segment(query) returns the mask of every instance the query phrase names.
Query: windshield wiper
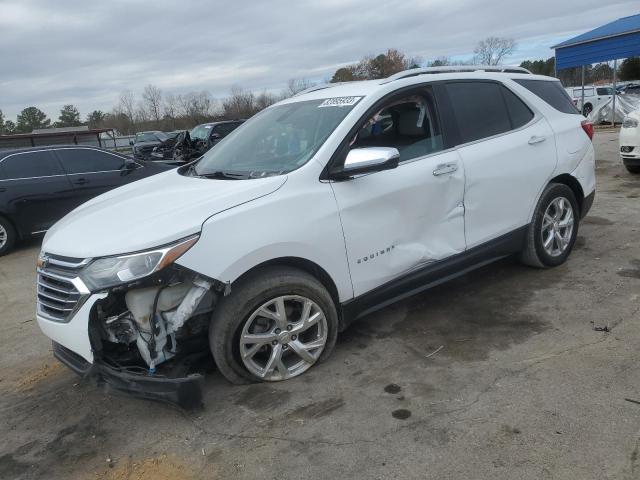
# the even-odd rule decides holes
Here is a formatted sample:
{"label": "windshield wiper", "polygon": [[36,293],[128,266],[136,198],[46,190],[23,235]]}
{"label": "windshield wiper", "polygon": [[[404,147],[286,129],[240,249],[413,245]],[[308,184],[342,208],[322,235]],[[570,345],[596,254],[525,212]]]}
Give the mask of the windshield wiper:
{"label": "windshield wiper", "polygon": [[214,179],[221,179],[238,180],[245,179],[249,178],[249,175],[245,173],[241,173],[228,171],[215,171],[213,172],[203,173],[196,176],[203,178]]}

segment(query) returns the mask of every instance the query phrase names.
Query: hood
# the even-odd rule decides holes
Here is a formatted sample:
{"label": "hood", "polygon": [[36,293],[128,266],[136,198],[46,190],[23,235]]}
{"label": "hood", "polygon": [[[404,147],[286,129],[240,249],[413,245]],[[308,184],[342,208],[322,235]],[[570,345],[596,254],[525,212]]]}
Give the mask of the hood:
{"label": "hood", "polygon": [[205,179],[181,176],[175,169],[118,188],[97,197],[78,207],[53,226],[47,233],[44,239],[42,249],[48,253],[77,258],[95,257],[127,253],[156,247],[199,232],[204,221],[215,214],[274,192],[285,183],[287,176],[279,176],[248,180],[225,180]]}

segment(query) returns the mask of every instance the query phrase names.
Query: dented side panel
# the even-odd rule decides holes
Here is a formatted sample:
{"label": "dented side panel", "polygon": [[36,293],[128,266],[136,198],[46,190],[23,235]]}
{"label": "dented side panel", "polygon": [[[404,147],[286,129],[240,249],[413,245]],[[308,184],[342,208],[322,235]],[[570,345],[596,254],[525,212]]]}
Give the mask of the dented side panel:
{"label": "dented side panel", "polygon": [[[461,252],[465,251],[463,193],[465,173],[457,152],[449,151],[404,163],[395,169],[362,176],[349,181],[332,183],[341,216],[355,296],[366,292],[416,268]],[[434,175],[435,171],[444,164],[454,165],[455,169],[448,174]]]}

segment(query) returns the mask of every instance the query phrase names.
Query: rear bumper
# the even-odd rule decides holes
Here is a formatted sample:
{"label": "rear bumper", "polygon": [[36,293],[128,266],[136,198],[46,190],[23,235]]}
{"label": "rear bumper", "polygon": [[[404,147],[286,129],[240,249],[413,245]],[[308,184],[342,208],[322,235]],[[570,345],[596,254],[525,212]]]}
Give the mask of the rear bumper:
{"label": "rear bumper", "polygon": [[134,370],[114,367],[98,359],[94,359],[94,364],[90,363],[74,352],[53,341],[53,354],[58,360],[83,378],[92,380],[109,391],[145,399],[175,404],[185,409],[198,408],[202,406],[202,392],[204,384],[204,376],[200,374],[191,374],[184,377],[171,378],[162,376],[151,376],[142,370]]}

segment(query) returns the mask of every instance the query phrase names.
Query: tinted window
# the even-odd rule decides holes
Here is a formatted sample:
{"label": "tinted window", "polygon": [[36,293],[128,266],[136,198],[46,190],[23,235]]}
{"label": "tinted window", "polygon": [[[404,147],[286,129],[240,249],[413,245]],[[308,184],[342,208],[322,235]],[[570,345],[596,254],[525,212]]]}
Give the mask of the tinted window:
{"label": "tinted window", "polygon": [[441,132],[435,111],[435,107],[432,96],[428,94],[423,95],[412,95],[402,99],[392,100],[390,106],[384,107],[369,119],[358,133],[350,148],[383,147],[392,147],[397,148],[400,154],[400,162],[424,156],[443,149],[443,144]]}
{"label": "tinted window", "polygon": [[613,88],[597,88],[597,95],[613,95]]}
{"label": "tinted window", "polygon": [[65,175],[56,158],[48,151],[35,152],[22,153],[9,156],[0,162],[4,173],[3,177],[7,179],[16,179],[23,178],[42,177],[56,175]]}
{"label": "tinted window", "polygon": [[69,174],[84,173],[118,170],[124,167],[125,159],[121,157],[112,154],[91,149],[59,149],[56,152],[60,158],[65,169]]}
{"label": "tinted window", "polygon": [[511,125],[514,130],[526,124],[533,118],[534,114],[526,105],[526,104],[506,87],[502,87],[504,98],[511,121]]}
{"label": "tinted window", "polygon": [[514,79],[514,81],[526,88],[558,111],[570,114],[580,114],[571,99],[558,81],[536,80],[520,79]]}
{"label": "tinted window", "polygon": [[223,124],[219,125],[214,128],[214,133],[216,133],[223,137],[227,135],[237,128],[240,124],[238,123],[229,123],[227,124]]}
{"label": "tinted window", "polygon": [[446,86],[456,119],[461,137],[461,142],[464,143],[488,137],[511,130],[510,118],[498,84],[486,82],[460,82],[447,84]]}

